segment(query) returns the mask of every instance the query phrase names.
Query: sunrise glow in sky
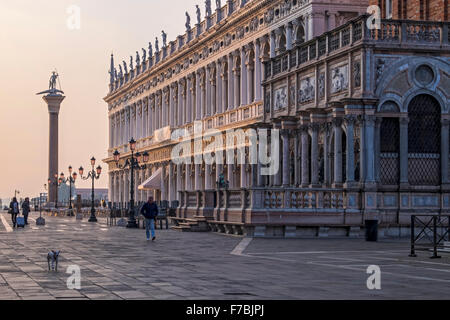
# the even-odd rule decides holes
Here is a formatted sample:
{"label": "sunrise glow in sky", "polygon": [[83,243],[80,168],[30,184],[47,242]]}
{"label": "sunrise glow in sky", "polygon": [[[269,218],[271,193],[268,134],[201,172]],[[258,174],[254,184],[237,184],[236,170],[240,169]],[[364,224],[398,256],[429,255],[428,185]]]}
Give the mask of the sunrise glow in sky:
{"label": "sunrise glow in sky", "polygon": [[[66,96],[61,109],[59,120],[59,170],[68,175],[68,165],[89,167],[89,160],[93,155],[98,159],[105,158],[108,145],[107,105],[102,98],[107,94],[109,78],[108,71],[111,52],[115,55],[117,64],[124,60],[129,61],[129,57],[142,48],[147,48],[149,41],[154,42],[156,37],[161,37],[161,30],[165,30],[169,41],[175,40],[176,36],[184,32],[185,11],[189,11],[195,21],[195,3],[204,6],[203,0],[70,0],[0,0],[0,142],[2,154],[0,158],[0,198],[12,197],[15,189],[21,190],[21,197],[33,197],[44,191],[43,186],[48,177],[48,112],[45,102],[36,93],[48,89],[48,81],[52,71],[56,69],[60,73],[62,89]],[[74,5],[80,8],[80,29],[68,29],[67,22],[71,17],[67,10]],[[108,182],[106,165],[102,163],[105,170],[98,186],[106,188]],[[77,188],[89,187],[89,183],[78,182]]]}

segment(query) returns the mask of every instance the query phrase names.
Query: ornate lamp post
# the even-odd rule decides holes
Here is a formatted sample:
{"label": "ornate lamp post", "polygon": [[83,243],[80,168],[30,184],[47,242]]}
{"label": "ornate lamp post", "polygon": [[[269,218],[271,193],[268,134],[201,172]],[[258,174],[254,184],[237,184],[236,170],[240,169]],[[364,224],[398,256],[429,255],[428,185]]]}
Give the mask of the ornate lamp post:
{"label": "ornate lamp post", "polygon": [[85,178],[83,175],[84,173],[84,168],[82,167],[79,168],[79,173],[82,180],[86,180],[90,179],[92,180],[92,184],[91,205],[91,215],[89,220],[87,221],[92,222],[97,222],[97,219],[95,215],[96,211],[95,210],[95,180],[99,180],[102,170],[101,166],[98,166],[95,170],[95,165],[96,159],[93,157],[91,160],[91,163],[92,169]]}
{"label": "ornate lamp post", "polygon": [[124,165],[119,165],[120,157],[120,153],[116,150],[113,155],[114,155],[114,159],[119,169],[123,169],[130,168],[131,173],[130,194],[130,203],[129,220],[126,228],[138,228],[135,217],[134,198],[134,170],[145,170],[148,166],[138,164],[143,161],[145,164],[149,159],[149,155],[146,151],[142,156],[140,153],[134,154],[136,147],[136,142],[133,138],[129,141],[131,153],[131,158],[127,159]]}
{"label": "ornate lamp post", "polygon": [[66,179],[64,173],[61,173],[60,178],[61,183],[69,183],[69,216],[73,216],[72,208],[73,210],[72,203],[72,184],[75,184],[77,177],[77,173],[75,172],[72,173],[73,169],[72,166],[69,166],[68,171],[69,169],[69,177],[67,178]]}

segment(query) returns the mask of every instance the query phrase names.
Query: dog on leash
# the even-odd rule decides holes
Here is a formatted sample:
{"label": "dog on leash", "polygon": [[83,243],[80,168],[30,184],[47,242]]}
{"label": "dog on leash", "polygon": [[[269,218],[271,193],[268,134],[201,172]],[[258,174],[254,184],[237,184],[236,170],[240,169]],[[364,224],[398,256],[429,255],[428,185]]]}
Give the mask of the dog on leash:
{"label": "dog on leash", "polygon": [[57,272],[58,268],[58,261],[60,253],[60,251],[56,251],[52,250],[52,251],[48,253],[47,259],[48,263],[48,270]]}

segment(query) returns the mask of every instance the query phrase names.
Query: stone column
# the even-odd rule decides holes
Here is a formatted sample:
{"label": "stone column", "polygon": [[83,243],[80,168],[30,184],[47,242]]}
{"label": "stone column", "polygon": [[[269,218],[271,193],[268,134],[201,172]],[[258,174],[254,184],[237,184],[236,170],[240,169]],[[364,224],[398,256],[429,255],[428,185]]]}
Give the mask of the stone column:
{"label": "stone column", "polygon": [[192,121],[192,116],[191,118],[193,105],[192,103],[193,91],[193,79],[192,75],[189,75],[187,78],[187,90],[186,88],[187,94],[187,98],[186,103],[187,101],[186,110],[186,124],[191,123]]}
{"label": "stone column", "polygon": [[123,182],[124,184],[123,173],[124,172],[118,172],[117,180],[118,186],[118,193],[117,202],[119,203],[119,207],[121,208],[123,204],[124,198],[123,200],[124,187]]}
{"label": "stone column", "polygon": [[221,68],[219,60],[216,64],[216,114],[219,114],[223,112],[222,101],[222,93],[223,95],[222,86],[222,66]]}
{"label": "stone column", "polygon": [[194,179],[195,191],[199,191],[202,189],[201,186],[201,164],[194,164]]}
{"label": "stone column", "polygon": [[310,178],[309,151],[309,140],[308,125],[303,125],[301,129],[301,140],[302,146],[301,150],[302,154],[301,159],[301,167],[302,175],[301,184],[303,188],[307,188],[309,186],[310,182]]}
{"label": "stone column", "polygon": [[144,104],[143,115],[143,137],[146,138],[149,136],[148,123],[149,112],[148,107],[148,101]]}
{"label": "stone column", "polygon": [[241,90],[240,85],[240,81],[241,73],[240,66],[237,62],[239,61],[237,59],[239,55],[239,51],[235,51],[233,56],[235,56],[233,64],[234,64],[233,69],[233,86],[235,90],[234,95],[234,108],[232,109],[239,107],[240,105],[240,97],[241,99],[240,92]]}
{"label": "stone column", "polygon": [[354,172],[355,170],[354,163],[355,165],[354,152],[354,124],[357,118],[353,115],[346,115],[345,119],[347,131],[346,140],[347,149],[346,164],[346,184],[350,184],[355,182],[355,176]]}
{"label": "stone column", "polygon": [[319,141],[318,137],[319,133],[319,124],[315,123],[314,122],[311,126],[311,167],[312,171],[311,180],[311,185],[316,188],[319,184]]}
{"label": "stone column", "polygon": [[300,180],[301,175],[299,159],[300,152],[299,147],[299,138],[297,130],[294,130],[294,177],[294,186],[298,187],[301,183],[301,178]]}
{"label": "stone column", "polygon": [[260,57],[261,53],[260,51],[261,47],[260,40],[258,39],[255,44],[255,71],[254,92],[254,102],[262,100],[262,96],[261,92],[262,88],[261,84],[262,82],[262,63]]}
{"label": "stone column", "polygon": [[186,164],[186,170],[185,175],[186,173],[185,180],[185,190],[188,191],[192,191],[191,171],[192,164]]}
{"label": "stone column", "polygon": [[374,115],[366,116],[366,132],[365,136],[366,140],[366,151],[367,149],[366,158],[366,182],[371,184],[375,183],[375,152],[374,148],[375,142],[375,121],[376,117]]}
{"label": "stone column", "polygon": [[291,22],[290,22],[285,25],[286,36],[286,50],[291,50],[292,48],[292,33],[293,27]]}
{"label": "stone column", "polygon": [[[221,94],[222,98],[221,107],[221,113],[222,113],[230,109],[230,106],[228,102],[230,96],[229,92],[232,88],[232,82],[229,77],[228,71],[226,70],[225,69],[225,63],[223,63],[222,66],[222,72],[221,76],[222,86]],[[231,101],[230,104],[232,103]]]}
{"label": "stone column", "polygon": [[212,115],[212,98],[211,91],[212,93],[211,82],[211,73],[210,66],[205,67],[206,72],[205,79],[206,91],[205,93],[206,97],[204,100],[204,104],[203,108],[204,112],[204,116],[208,117]]}
{"label": "stone column", "polygon": [[168,124],[171,128],[174,127],[175,123],[175,116],[174,118],[175,112],[175,101],[176,97],[174,87],[175,83],[173,83],[168,87],[170,88],[169,103],[169,122]]}
{"label": "stone column", "polygon": [[[66,97],[59,95],[48,95],[43,97],[43,100],[47,103],[49,115],[49,147],[48,178],[54,181],[55,179],[55,174],[58,175],[59,174],[58,167],[58,159],[59,151],[58,147],[59,143],[59,113],[61,104]],[[49,194],[48,198],[50,203],[57,203],[57,186],[53,183],[49,185],[48,194]]]}
{"label": "stone column", "polygon": [[283,146],[282,151],[282,183],[283,187],[289,187],[290,185],[290,150],[289,131],[287,130],[282,130],[281,134]]}
{"label": "stone column", "polygon": [[255,100],[254,72],[254,62],[252,58],[252,48],[251,46],[247,48],[246,56],[246,60],[247,80],[247,97],[246,104],[250,104],[254,102]]}
{"label": "stone column", "polygon": [[174,168],[172,163],[170,161],[168,164],[168,176],[169,174],[168,183],[168,196],[169,206],[171,206],[172,202],[175,200],[174,193],[175,180],[174,179]]}
{"label": "stone column", "polygon": [[212,165],[208,164],[205,164],[205,190],[212,190],[213,188],[211,172],[212,174]]}
{"label": "stone column", "polygon": [[245,48],[241,48],[241,60],[240,71],[241,69],[240,76],[241,74],[240,83],[240,105],[247,105],[248,103],[248,85],[247,78],[248,80],[247,65],[247,52],[248,48],[244,47]]}
{"label": "stone column", "polygon": [[162,172],[161,173],[161,201],[165,201],[168,199],[167,194],[167,187],[165,177],[166,179],[166,165],[167,164],[163,163],[161,165]]}
{"label": "stone column", "polygon": [[449,123],[450,123],[449,119],[442,119],[441,138],[441,164],[442,184],[448,184],[449,182],[448,166],[449,164],[449,147],[448,143],[449,139]]}
{"label": "stone column", "polygon": [[114,201],[114,172],[110,172],[109,175],[109,180],[108,197],[109,201],[113,203]]}
{"label": "stone column", "polygon": [[323,126],[324,142],[324,180],[326,185],[329,186],[331,183],[331,173],[330,156],[329,158],[330,150],[330,140],[329,142],[330,134],[330,128],[329,123],[325,123]]}
{"label": "stone column", "polygon": [[178,108],[179,112],[178,115],[179,119],[178,121],[178,125],[181,126],[185,124],[185,111],[186,113],[185,102],[186,97],[185,90],[185,79],[181,79],[178,84],[178,97],[179,95],[178,102]]}
{"label": "stone column", "polygon": [[234,109],[235,98],[234,89],[235,88],[233,78],[234,80],[233,65],[234,65],[233,58],[233,54],[229,54],[228,65],[228,106],[227,110],[231,110]]}
{"label": "stone column", "polygon": [[338,118],[334,118],[333,120],[334,130],[334,149],[335,153],[334,164],[334,186],[338,186],[343,183],[342,170],[342,120]]}
{"label": "stone column", "polygon": [[408,155],[409,151],[408,142],[408,132],[409,118],[399,118],[400,124],[400,160],[400,184],[409,184],[408,169]]}
{"label": "stone column", "polygon": [[202,98],[203,96],[202,91],[203,93],[202,79],[201,70],[199,70],[196,74],[196,78],[195,103],[195,120],[200,120],[202,116]]}
{"label": "stone column", "polygon": [[180,191],[184,190],[183,189],[182,182],[182,164],[177,164],[177,173],[176,182],[177,188],[176,197],[177,201],[181,201]]}

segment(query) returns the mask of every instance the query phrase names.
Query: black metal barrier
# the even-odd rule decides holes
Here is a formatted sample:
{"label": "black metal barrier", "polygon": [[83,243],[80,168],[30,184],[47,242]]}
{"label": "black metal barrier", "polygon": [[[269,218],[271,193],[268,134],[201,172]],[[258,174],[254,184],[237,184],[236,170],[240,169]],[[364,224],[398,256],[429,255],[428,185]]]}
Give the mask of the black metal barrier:
{"label": "black metal barrier", "polygon": [[411,218],[411,252],[410,257],[417,257],[416,252],[420,250],[425,251],[433,251],[432,259],[438,258],[442,258],[438,254],[438,249],[444,249],[444,242],[450,240],[450,216],[446,215],[413,215]]}

